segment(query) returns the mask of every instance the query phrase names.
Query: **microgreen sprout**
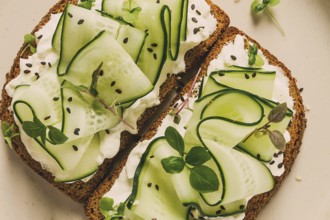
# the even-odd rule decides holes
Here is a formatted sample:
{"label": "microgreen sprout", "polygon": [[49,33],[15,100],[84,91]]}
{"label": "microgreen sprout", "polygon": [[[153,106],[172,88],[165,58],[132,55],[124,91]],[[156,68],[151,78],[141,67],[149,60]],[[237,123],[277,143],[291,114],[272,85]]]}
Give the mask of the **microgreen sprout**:
{"label": "microgreen sprout", "polygon": [[9,145],[10,148],[12,148],[12,138],[14,138],[14,137],[19,135],[19,133],[16,133],[14,130],[14,124],[9,124],[8,122],[4,121],[3,120],[1,124],[2,130],[2,131],[4,138],[5,142]]}
{"label": "microgreen sprout", "polygon": [[214,171],[210,167],[203,165],[212,158],[209,153],[203,146],[196,146],[191,148],[187,154],[185,152],[185,148],[184,141],[182,137],[176,129],[172,127],[168,127],[165,132],[165,137],[170,146],[176,151],[177,151],[178,155],[166,157],[161,160],[162,168],[168,173],[173,174],[182,172],[185,168],[190,171],[189,180],[192,187],[197,191],[201,193],[205,193],[217,191],[219,187],[219,181],[218,177]]}
{"label": "microgreen sprout", "polygon": [[95,2],[95,0],[81,0],[81,2],[77,5],[86,9],[89,9],[89,11],[92,7],[93,2]]}
{"label": "microgreen sprout", "polygon": [[34,35],[32,34],[27,34],[24,36],[24,40],[25,46],[21,53],[22,56],[26,50],[29,49],[32,54],[36,53],[36,40]]}
{"label": "microgreen sprout", "polygon": [[280,2],[280,0],[254,0],[251,5],[251,9],[254,14],[256,14],[264,12],[269,16],[280,31],[283,35],[285,35],[285,31],[269,9],[269,7],[273,7],[279,4]]}
{"label": "microgreen sprout", "polygon": [[253,134],[257,137],[262,137],[260,136],[268,135],[272,143],[277,149],[281,151],[285,151],[286,145],[286,141],[283,135],[280,131],[276,130],[270,130],[271,123],[280,123],[285,118],[287,111],[287,104],[285,103],[281,103],[275,107],[271,110],[268,116],[268,122],[264,124],[264,125],[256,129],[243,140],[243,142],[250,138]]}
{"label": "microgreen sprout", "polygon": [[123,217],[125,207],[125,203],[121,203],[117,205],[114,205],[114,201],[112,198],[104,197],[102,198],[101,199],[99,205],[101,213],[105,216],[105,220],[109,220],[120,219]]}

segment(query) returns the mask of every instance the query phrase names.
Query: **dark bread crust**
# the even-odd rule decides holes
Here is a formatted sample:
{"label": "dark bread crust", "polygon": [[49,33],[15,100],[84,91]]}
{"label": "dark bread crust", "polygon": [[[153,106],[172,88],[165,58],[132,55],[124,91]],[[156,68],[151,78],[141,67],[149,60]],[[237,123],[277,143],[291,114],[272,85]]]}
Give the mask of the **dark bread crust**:
{"label": "dark bread crust", "polygon": [[[251,42],[255,43],[267,58],[270,64],[277,66],[282,69],[285,75],[289,80],[289,86],[290,94],[294,100],[294,109],[295,113],[288,129],[291,139],[287,146],[284,156],[284,162],[285,170],[284,174],[279,177],[275,177],[275,186],[273,190],[269,192],[253,197],[249,202],[244,220],[251,220],[255,219],[262,209],[267,203],[279,188],[284,179],[290,171],[295,159],[299,153],[299,149],[302,143],[303,134],[306,127],[306,121],[303,103],[301,95],[296,83],[296,79],[291,74],[290,70],[272,54],[267,50],[261,47],[260,44],[235,27],[229,27],[221,37],[215,44],[201,66],[201,70],[198,77],[200,80],[203,75],[206,75],[208,67],[211,61],[216,58],[221,51],[224,45],[225,45],[229,42],[234,40],[237,34],[243,35]],[[122,160],[119,166],[112,175],[107,177],[107,178],[91,196],[88,200],[85,206],[85,211],[88,218],[92,220],[103,219],[103,218],[99,210],[99,201],[102,197],[114,184],[126,162],[125,160]],[[193,85],[193,80],[190,80],[177,96],[176,100],[180,98],[182,95],[187,93]],[[167,110],[162,117],[163,118],[169,110]],[[127,159],[126,155],[125,159]]]}
{"label": "dark bread crust", "polygon": [[275,186],[273,190],[269,192],[253,197],[249,202],[244,220],[251,220],[255,219],[262,209],[267,203],[279,188],[285,177],[288,175],[299,152],[299,149],[302,143],[303,136],[307,121],[305,117],[305,111],[302,98],[299,90],[296,83],[296,79],[292,75],[290,70],[281,62],[273,55],[267,50],[263,48],[260,44],[248,36],[240,30],[234,27],[229,27],[226,31],[222,38],[222,40],[218,41],[212,49],[202,66],[201,75],[206,75],[208,66],[212,60],[216,58],[226,43],[234,40],[237,35],[242,35],[246,37],[249,42],[253,42],[263,53],[268,60],[271,65],[278,66],[289,80],[289,88],[290,94],[294,101],[294,109],[295,113],[289,125],[288,130],[290,134],[291,138],[290,142],[287,145],[286,149],[284,153],[284,162],[285,172],[279,177],[275,177]]}
{"label": "dark bread crust", "polygon": [[[52,174],[42,168],[39,162],[35,161],[29,154],[18,136],[13,139],[13,150],[19,155],[23,161],[42,177],[61,191],[70,197],[75,201],[82,203],[86,201],[91,194],[113,169],[113,167],[117,167],[118,160],[128,155],[124,149],[133,144],[142,134],[135,136],[125,131],[121,135],[121,144],[120,149],[123,150],[118,156],[112,159],[106,159],[95,174],[88,182],[78,181],[71,184],[55,182]],[[209,0],[205,0],[211,5],[213,12],[219,23],[217,29],[207,41],[203,42],[186,55],[185,60],[189,69],[195,63],[193,59],[198,59],[202,60],[206,54],[213,45],[218,37],[229,26],[229,19],[227,15]],[[18,52],[10,71],[6,76],[6,82],[2,90],[2,99],[0,102],[0,120],[14,123],[13,114],[8,109],[11,102],[11,97],[9,97],[5,89],[6,85],[19,74],[20,70],[19,64],[20,58],[26,58],[29,54],[28,50],[21,54],[25,45],[22,45],[21,49]],[[51,14],[54,14],[62,12],[68,3],[77,4],[78,0],[61,0],[53,6],[31,33],[34,33],[39,30],[49,21]],[[166,82],[161,86],[160,95],[160,100],[163,100],[168,92],[177,87],[176,78],[173,76],[168,78]],[[142,130],[149,121],[150,115],[152,115],[158,110],[157,106],[146,110],[146,111],[138,121],[138,129]],[[150,131],[143,134],[144,139],[151,138],[159,123],[154,123],[149,130]],[[120,170],[120,164],[119,166],[112,175],[118,176],[117,172]],[[158,118],[159,122],[165,114]]]}

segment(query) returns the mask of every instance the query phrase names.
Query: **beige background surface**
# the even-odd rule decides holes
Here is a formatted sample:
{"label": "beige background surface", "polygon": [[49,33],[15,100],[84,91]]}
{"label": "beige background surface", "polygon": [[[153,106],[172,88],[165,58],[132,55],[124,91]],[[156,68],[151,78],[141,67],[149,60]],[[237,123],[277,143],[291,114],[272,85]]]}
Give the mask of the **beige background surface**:
{"label": "beige background surface", "polygon": [[[289,176],[283,186],[260,216],[258,220],[307,220],[311,219],[320,220],[330,220],[330,146],[329,142],[330,82],[330,0],[282,0],[281,4],[272,10],[278,20],[285,30],[286,36],[282,35],[267,16],[253,18],[250,13],[250,4],[252,0],[242,0],[238,2],[234,0],[214,0],[231,16],[231,24],[241,29],[257,40],[274,54],[290,68],[293,74],[298,80],[298,86],[304,88],[303,94],[305,105],[311,110],[307,113],[308,125],[301,152]],[[0,218],[8,220],[24,219],[45,220],[72,220],[85,219],[80,206],[63,195],[27,168],[9,148],[4,145],[2,137],[0,137]],[[57,1],[53,0],[12,0],[1,2],[0,13],[0,83],[2,87],[6,74],[9,70],[15,55],[22,43],[24,34],[29,33],[45,13]],[[297,176],[303,181],[296,181]]]}

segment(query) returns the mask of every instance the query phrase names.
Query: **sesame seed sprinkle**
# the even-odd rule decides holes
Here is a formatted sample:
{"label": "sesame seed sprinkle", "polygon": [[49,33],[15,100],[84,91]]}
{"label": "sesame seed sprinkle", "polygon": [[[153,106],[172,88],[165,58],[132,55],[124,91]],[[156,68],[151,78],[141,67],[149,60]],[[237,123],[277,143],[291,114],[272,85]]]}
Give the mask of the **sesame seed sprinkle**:
{"label": "sesame seed sprinkle", "polygon": [[155,53],[154,52],[153,57],[156,61],[157,59],[157,54]]}
{"label": "sesame seed sprinkle", "polygon": [[198,21],[195,17],[191,17],[193,18],[191,19],[194,23],[198,23]]}
{"label": "sesame seed sprinkle", "polygon": [[246,79],[249,79],[251,77],[249,75],[245,73],[244,75]]}
{"label": "sesame seed sprinkle", "polygon": [[253,78],[255,78],[257,74],[255,71],[252,75]]}
{"label": "sesame seed sprinkle", "polygon": [[40,64],[42,65],[46,65],[46,62],[45,61],[41,61]]}
{"label": "sesame seed sprinkle", "polygon": [[155,188],[158,192],[159,191],[159,187],[156,183]]}
{"label": "sesame seed sprinkle", "polygon": [[42,35],[40,35],[36,38],[39,40],[44,36]]}
{"label": "sesame seed sprinkle", "polygon": [[115,92],[119,94],[123,93],[122,92],[122,90],[118,89],[116,89]]}
{"label": "sesame seed sprinkle", "polygon": [[50,119],[52,117],[50,116],[46,116],[44,119],[45,121]]}
{"label": "sesame seed sprinkle", "polygon": [[148,183],[147,186],[150,187],[152,186],[152,183]]}
{"label": "sesame seed sprinkle", "polygon": [[30,68],[32,67],[32,64],[30,63],[26,63],[25,65]]}
{"label": "sesame seed sprinkle", "polygon": [[153,52],[153,49],[151,48],[147,48],[148,52]]}
{"label": "sesame seed sprinkle", "polygon": [[81,128],[76,128],[74,131],[75,136],[76,135],[79,135],[80,129]]}
{"label": "sesame seed sprinkle", "polygon": [[28,74],[32,71],[28,70],[24,70],[25,75],[26,74]]}
{"label": "sesame seed sprinkle", "polygon": [[237,61],[237,57],[233,55],[231,55],[231,59],[235,61],[236,59]]}
{"label": "sesame seed sprinkle", "polygon": [[124,44],[127,44],[128,42],[128,38],[124,38],[123,41]]}
{"label": "sesame seed sprinkle", "polygon": [[78,151],[78,147],[76,145],[72,145],[72,147],[74,151]]}
{"label": "sesame seed sprinkle", "polygon": [[196,4],[192,4],[191,7],[192,10],[194,10],[196,6],[194,5]]}
{"label": "sesame seed sprinkle", "polygon": [[55,97],[54,96],[53,101],[58,101],[59,99],[59,97]]}
{"label": "sesame seed sprinkle", "polygon": [[78,25],[80,25],[84,23],[84,19],[80,19],[78,22]]}
{"label": "sesame seed sprinkle", "polygon": [[114,81],[111,83],[111,87],[113,87],[116,83],[116,81]]}
{"label": "sesame seed sprinkle", "polygon": [[152,43],[151,46],[153,47],[157,47],[159,45],[156,43]]}
{"label": "sesame seed sprinkle", "polygon": [[199,15],[201,15],[201,12],[198,10],[196,10],[196,13]]}
{"label": "sesame seed sprinkle", "polygon": [[68,13],[68,16],[71,18],[74,16],[70,13]]}
{"label": "sesame seed sprinkle", "polygon": [[71,109],[70,108],[66,108],[66,110],[70,115],[71,113]]}

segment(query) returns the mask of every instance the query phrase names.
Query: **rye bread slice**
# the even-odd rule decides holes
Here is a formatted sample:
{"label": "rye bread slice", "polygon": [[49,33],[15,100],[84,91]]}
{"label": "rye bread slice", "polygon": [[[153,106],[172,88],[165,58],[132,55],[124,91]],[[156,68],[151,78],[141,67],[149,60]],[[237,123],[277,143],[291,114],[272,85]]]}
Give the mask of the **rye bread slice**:
{"label": "rye bread slice", "polygon": [[[255,43],[257,46],[263,53],[271,65],[277,66],[282,69],[285,75],[289,80],[289,88],[290,94],[294,101],[294,109],[295,113],[289,125],[288,130],[292,139],[288,143],[285,151],[283,164],[285,168],[285,172],[280,176],[275,178],[275,188],[269,192],[254,197],[249,201],[244,220],[254,220],[260,212],[279,188],[285,177],[288,175],[299,152],[307,122],[305,116],[303,101],[296,83],[296,79],[291,74],[290,70],[272,54],[267,50],[260,46],[260,44],[235,27],[229,27],[222,36],[215,44],[206,58],[203,63],[198,77],[200,78],[207,73],[208,66],[212,60],[217,58],[223,47],[229,42],[234,41],[236,35],[243,35],[251,42]],[[111,175],[106,178],[105,180],[91,196],[85,205],[85,211],[88,218],[92,220],[103,219],[99,209],[99,202],[105,193],[109,191],[115,182],[126,163],[127,155],[118,163],[117,168],[113,170]],[[186,84],[175,100],[178,100],[181,96],[189,91],[194,81],[192,80]],[[169,109],[164,113],[164,114],[168,113]]]}
{"label": "rye bread slice", "polygon": [[[118,159],[116,157],[112,159],[106,159],[90,180],[86,182],[80,181],[76,181],[73,183],[63,183],[55,182],[52,174],[42,168],[39,162],[34,160],[27,151],[19,136],[13,138],[13,149],[29,167],[54,186],[77,202],[84,203],[89,196],[105,178]],[[229,26],[229,18],[219,7],[213,4],[210,0],[206,0],[211,7],[211,12],[217,20],[217,29],[207,40],[201,43],[191,50],[186,53],[185,60],[187,66],[187,70],[193,66],[199,61],[203,60],[205,56],[216,40],[224,31]],[[28,50],[23,53],[24,43],[18,52],[10,71],[6,76],[6,82],[2,90],[2,99],[0,102],[0,120],[14,123],[13,115],[8,108],[10,106],[11,100],[5,89],[6,85],[19,74],[20,70],[19,64],[20,58],[26,58],[29,54]],[[33,29],[32,34],[41,29],[49,20],[52,14],[59,13],[63,11],[68,3],[77,4],[78,0],[60,0],[55,4],[41,20],[37,26]],[[142,137],[141,131],[138,135],[132,135],[126,131],[121,133],[121,142],[120,147],[121,151]],[[175,76],[173,76],[168,78],[166,82],[161,86],[160,95],[160,100],[163,100],[168,92],[177,86]],[[145,111],[138,122],[138,129],[143,130],[150,121],[150,116],[154,114],[159,108],[156,106]],[[149,129],[145,129],[143,133],[143,138],[147,138],[152,136],[153,131],[156,127],[157,123]],[[119,159],[122,157],[118,155]],[[16,131],[18,131],[16,126]]]}

